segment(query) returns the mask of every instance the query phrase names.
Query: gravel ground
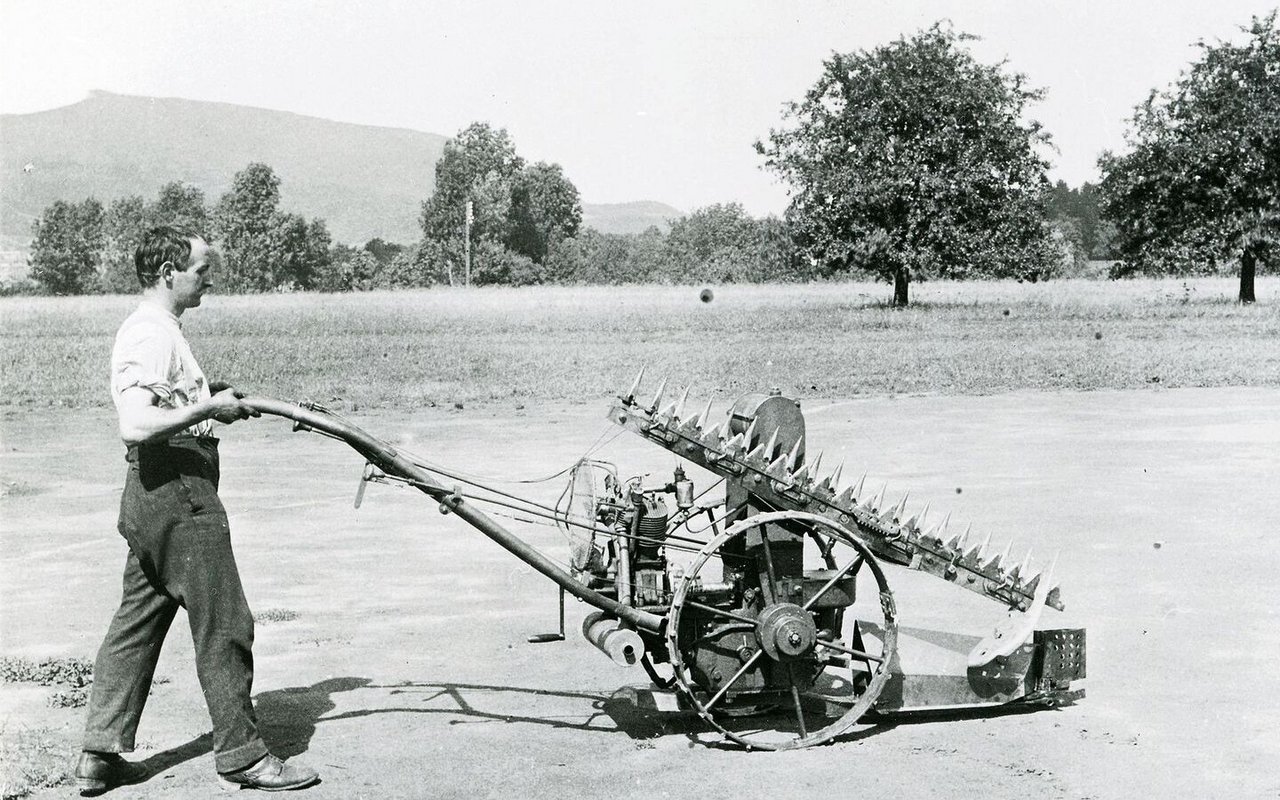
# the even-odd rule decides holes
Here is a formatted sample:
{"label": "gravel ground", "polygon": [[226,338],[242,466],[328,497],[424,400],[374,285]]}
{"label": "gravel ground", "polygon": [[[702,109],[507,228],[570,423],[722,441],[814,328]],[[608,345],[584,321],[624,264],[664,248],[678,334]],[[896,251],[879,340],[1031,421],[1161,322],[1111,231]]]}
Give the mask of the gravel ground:
{"label": "gravel ground", "polygon": [[[569,603],[567,642],[529,646],[525,637],[556,625],[553,585],[413,491],[372,485],[359,512],[351,505],[362,463],[345,445],[291,431],[281,420],[251,421],[223,431],[224,496],[249,600],[260,617],[255,650],[257,703],[269,746],[317,766],[325,778],[306,797],[682,797],[704,792],[743,797],[1051,797],[1078,798],[1278,796],[1280,677],[1271,665],[1280,649],[1280,627],[1270,591],[1280,566],[1273,540],[1280,527],[1280,391],[1260,388],[805,400],[811,452],[889,486],[975,530],[1057,562],[1067,612],[1046,611],[1042,626],[1088,628],[1088,697],[1074,706],[1045,712],[886,724],[824,747],[789,753],[750,753],[720,746],[692,720],[643,706],[644,673],[614,666],[575,633],[587,606]],[[0,421],[1,656],[92,657],[117,600],[125,546],[113,530],[123,463],[112,416],[106,411],[9,411]],[[352,415],[362,427],[440,463],[491,476],[540,477],[567,466],[608,430],[603,407],[517,408],[513,406]],[[180,614],[163,654],[136,755],[152,769],[150,780],[109,797],[216,797],[205,710],[194,672],[189,634]],[[52,687],[0,684],[0,742],[12,750],[37,737],[63,742],[70,765],[84,710],[48,707]],[[935,624],[954,615],[956,589],[891,569],[903,624]],[[602,450],[625,473],[670,471],[671,455],[626,433]],[[559,558],[566,550],[555,530],[512,522],[512,528]],[[952,623],[979,633],[1001,613],[993,604]],[[550,502],[560,491],[555,481],[512,489]],[[66,785],[33,792],[35,798],[67,796]]]}

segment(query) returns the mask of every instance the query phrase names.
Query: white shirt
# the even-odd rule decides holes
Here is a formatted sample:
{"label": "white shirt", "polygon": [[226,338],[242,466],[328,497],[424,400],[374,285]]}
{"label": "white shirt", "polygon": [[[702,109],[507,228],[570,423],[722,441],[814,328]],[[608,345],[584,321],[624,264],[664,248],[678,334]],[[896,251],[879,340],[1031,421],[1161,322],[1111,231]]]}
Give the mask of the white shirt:
{"label": "white shirt", "polygon": [[[122,393],[133,387],[141,387],[155,394],[161,408],[179,408],[194,404],[211,396],[205,376],[195,359],[183,334],[177,317],[154,303],[145,300],[122,324],[117,334],[112,354],[111,373],[111,392],[114,403],[120,408]],[[213,425],[211,420],[204,420],[184,431],[193,435],[203,436],[212,435]]]}

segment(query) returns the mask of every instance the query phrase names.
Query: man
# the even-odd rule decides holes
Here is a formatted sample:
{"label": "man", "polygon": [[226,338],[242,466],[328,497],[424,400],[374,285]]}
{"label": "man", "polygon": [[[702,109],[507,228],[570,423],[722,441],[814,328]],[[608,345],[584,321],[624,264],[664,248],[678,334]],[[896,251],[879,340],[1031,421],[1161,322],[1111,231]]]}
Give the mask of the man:
{"label": "man", "polygon": [[145,767],[125,760],[118,754],[131,751],[163,641],[179,606],[186,608],[194,643],[197,672],[212,720],[215,767],[225,788],[296,789],[316,783],[319,775],[310,768],[286,763],[271,755],[260,737],[251,700],[253,623],[232,551],[227,516],[217,494],[219,465],[212,420],[228,424],[259,415],[233,388],[209,386],[182,333],[178,317],[198,305],[211,284],[210,247],[201,237],[164,226],[148,231],[135,254],[136,271],[143,288],[142,303],[119,329],[112,356],[111,389],[127,454],[128,467],[118,526],[129,546],[121,601],[97,657],[82,753],[76,768],[76,780],[83,796],[147,778]]}

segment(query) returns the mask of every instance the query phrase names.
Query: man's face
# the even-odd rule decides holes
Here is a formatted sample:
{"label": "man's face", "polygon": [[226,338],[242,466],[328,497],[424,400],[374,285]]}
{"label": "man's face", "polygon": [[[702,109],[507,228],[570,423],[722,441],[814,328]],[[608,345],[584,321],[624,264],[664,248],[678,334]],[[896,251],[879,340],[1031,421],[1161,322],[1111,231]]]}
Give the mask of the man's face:
{"label": "man's face", "polygon": [[172,289],[174,297],[180,307],[185,309],[200,306],[203,293],[213,285],[209,274],[211,269],[210,246],[201,238],[194,236],[191,240],[191,251],[186,269],[175,269],[172,274]]}

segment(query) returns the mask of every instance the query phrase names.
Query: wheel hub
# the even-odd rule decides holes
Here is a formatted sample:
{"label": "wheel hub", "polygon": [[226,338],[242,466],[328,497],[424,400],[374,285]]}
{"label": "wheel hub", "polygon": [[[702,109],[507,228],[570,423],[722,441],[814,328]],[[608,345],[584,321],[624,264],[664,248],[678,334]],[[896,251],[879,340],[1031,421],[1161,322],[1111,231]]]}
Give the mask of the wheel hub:
{"label": "wheel hub", "polygon": [[812,652],[817,636],[817,630],[810,613],[794,603],[775,603],[765,608],[758,617],[755,634],[761,648],[769,658],[778,662],[799,660]]}

